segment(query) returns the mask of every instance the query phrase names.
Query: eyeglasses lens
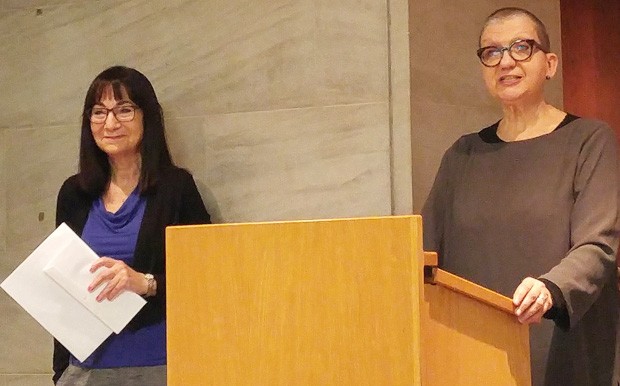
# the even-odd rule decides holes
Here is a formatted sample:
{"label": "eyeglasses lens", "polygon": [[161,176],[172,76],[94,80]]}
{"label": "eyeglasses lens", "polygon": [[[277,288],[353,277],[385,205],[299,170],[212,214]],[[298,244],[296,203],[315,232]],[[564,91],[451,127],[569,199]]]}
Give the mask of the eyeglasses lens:
{"label": "eyeglasses lens", "polygon": [[107,118],[109,113],[112,112],[116,119],[121,122],[126,122],[130,121],[134,118],[135,110],[135,106],[117,106],[112,109],[110,109],[99,107],[95,107],[91,110],[90,119],[91,123],[101,123],[105,122]]}
{"label": "eyeglasses lens", "polygon": [[533,49],[533,44],[525,40],[514,41],[509,47],[487,47],[479,51],[479,57],[483,64],[490,67],[494,67],[500,63],[504,55],[504,51],[508,51],[509,55],[516,61],[523,61],[528,59],[532,55]]}

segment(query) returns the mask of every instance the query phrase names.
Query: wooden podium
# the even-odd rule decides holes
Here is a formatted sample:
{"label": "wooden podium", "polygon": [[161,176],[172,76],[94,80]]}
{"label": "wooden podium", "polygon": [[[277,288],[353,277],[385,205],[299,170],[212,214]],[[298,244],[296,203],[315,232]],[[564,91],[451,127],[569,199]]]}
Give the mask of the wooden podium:
{"label": "wooden podium", "polygon": [[451,385],[530,385],[528,328],[516,322],[509,299],[436,268],[436,255],[423,252],[421,216],[397,216],[393,217],[169,227],[166,234],[167,260],[168,386],[235,385],[269,386],[280,385]]}

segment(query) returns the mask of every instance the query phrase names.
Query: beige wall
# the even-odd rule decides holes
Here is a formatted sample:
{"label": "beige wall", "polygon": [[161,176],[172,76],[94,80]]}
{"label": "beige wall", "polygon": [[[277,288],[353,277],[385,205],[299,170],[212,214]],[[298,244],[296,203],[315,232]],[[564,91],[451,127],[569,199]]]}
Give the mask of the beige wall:
{"label": "beige wall", "polygon": [[[181,0],[67,1],[53,0],[0,0],[0,141],[0,281],[53,229],[56,192],[64,178],[76,171],[80,109],[87,86],[97,73],[113,63],[137,67],[151,79],[165,109],[170,146],[176,162],[192,171],[211,213],[221,222],[403,214],[420,210],[442,153],[461,133],[473,131],[498,117],[480,85],[475,52],[479,24],[486,14],[505,3],[498,1],[442,1],[415,2],[410,16],[406,0],[285,0],[225,1]],[[51,337],[0,290],[0,385],[48,385],[51,357]],[[556,40],[559,35],[559,0],[550,2],[520,1],[543,16]],[[559,99],[561,82],[553,81],[554,99]],[[411,41],[412,58],[410,99],[409,45]],[[409,33],[409,15],[414,23]]]}

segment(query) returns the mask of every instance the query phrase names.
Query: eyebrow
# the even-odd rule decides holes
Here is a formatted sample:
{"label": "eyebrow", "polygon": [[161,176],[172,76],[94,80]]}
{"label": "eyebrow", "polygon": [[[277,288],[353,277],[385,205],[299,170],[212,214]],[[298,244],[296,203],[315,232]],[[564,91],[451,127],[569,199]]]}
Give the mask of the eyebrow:
{"label": "eyebrow", "polygon": [[498,43],[483,45],[481,44],[480,48],[489,47],[505,47],[509,46],[515,42],[521,40],[533,40],[537,41],[537,39],[531,37],[527,37],[519,36],[515,38],[511,39],[507,46],[504,46]]}
{"label": "eyebrow", "polygon": [[[127,104],[131,105],[135,105],[134,103],[129,100],[121,100],[117,102],[114,107],[118,106],[127,105]],[[101,102],[101,101],[94,103],[94,106],[98,106],[105,107]]]}

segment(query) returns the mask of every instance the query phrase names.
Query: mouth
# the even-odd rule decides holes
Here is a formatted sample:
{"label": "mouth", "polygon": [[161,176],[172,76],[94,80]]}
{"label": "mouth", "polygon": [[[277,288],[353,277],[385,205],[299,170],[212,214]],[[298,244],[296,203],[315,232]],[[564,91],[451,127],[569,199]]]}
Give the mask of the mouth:
{"label": "mouth", "polygon": [[514,75],[504,75],[499,77],[499,82],[502,83],[514,83],[520,81],[522,78],[522,76]]}

